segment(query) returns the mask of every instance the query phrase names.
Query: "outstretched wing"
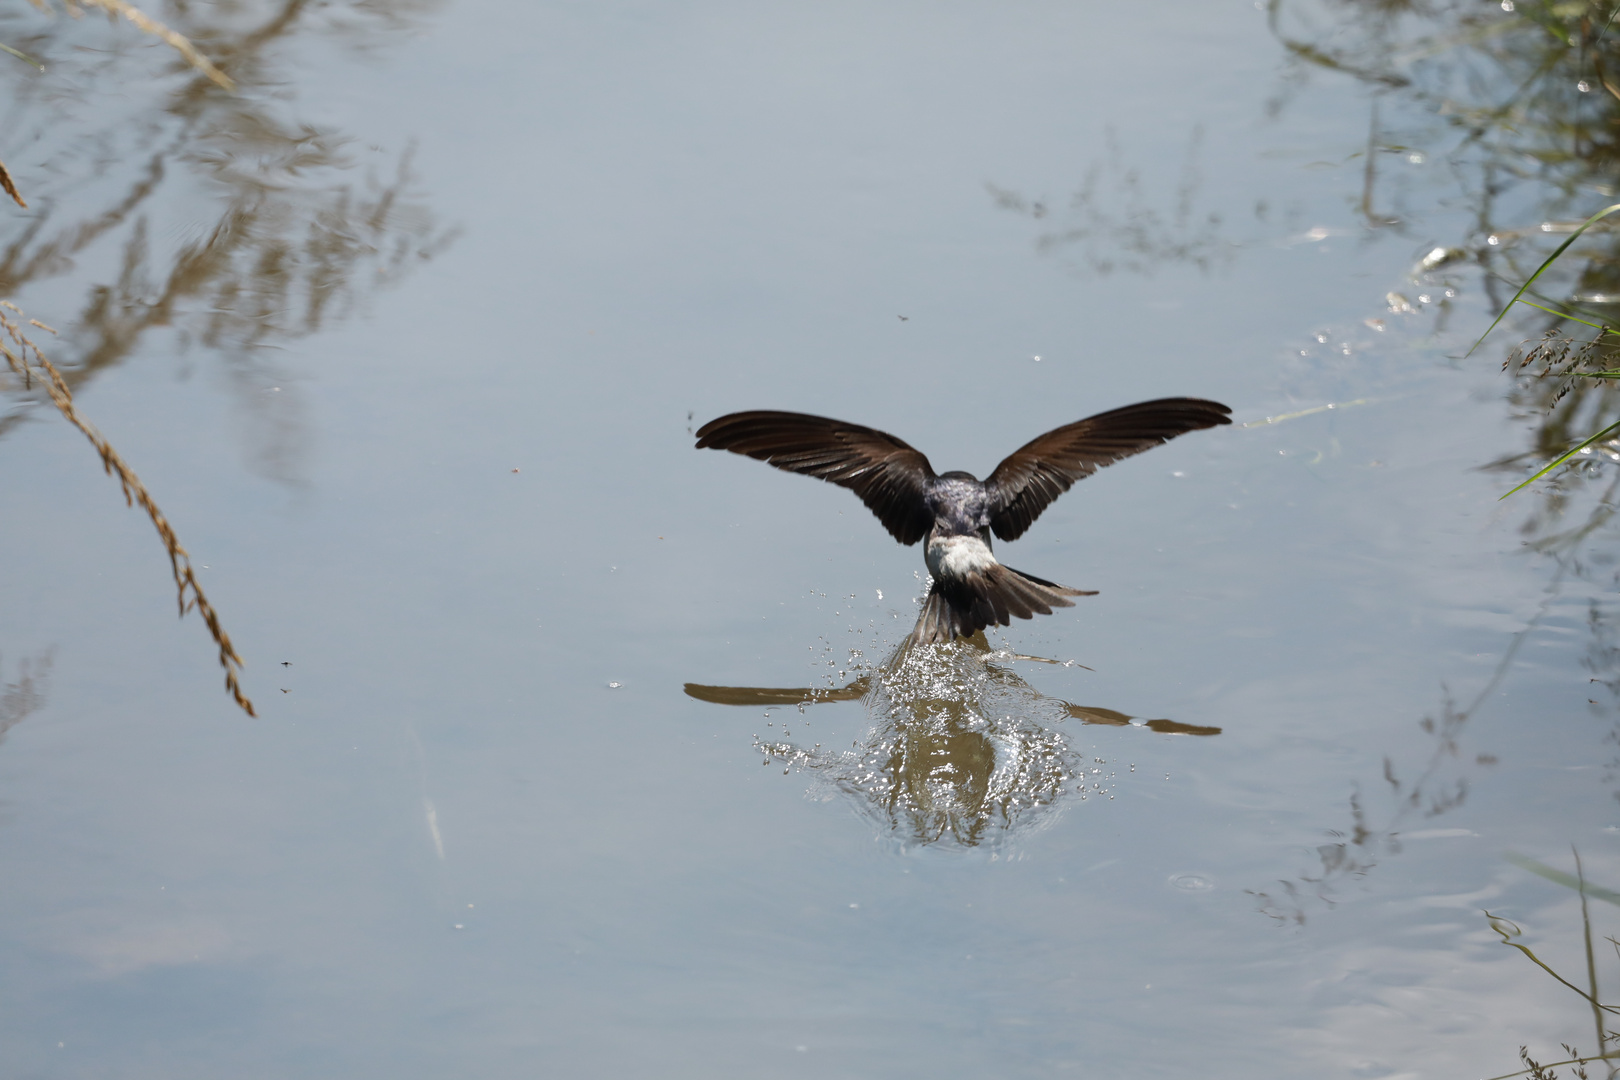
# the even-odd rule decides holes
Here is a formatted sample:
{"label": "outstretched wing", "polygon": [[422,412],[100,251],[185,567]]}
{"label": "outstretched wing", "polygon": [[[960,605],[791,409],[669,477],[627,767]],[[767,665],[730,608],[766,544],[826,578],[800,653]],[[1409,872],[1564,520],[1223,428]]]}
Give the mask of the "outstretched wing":
{"label": "outstretched wing", "polygon": [[1055,499],[1075,483],[1107,465],[1157,446],[1185,432],[1229,424],[1230,408],[1217,402],[1188,398],[1167,398],[1135,404],[1087,418],[1041,435],[1003,460],[985,482],[992,494],[992,528],[996,536],[1008,542],[1020,537]]}
{"label": "outstretched wing", "polygon": [[700,427],[696,447],[726,450],[746,455],[785,470],[812,476],[852,489],[898,541],[908,545],[920,541],[934,522],[926,501],[927,485],[935,476],[925,456],[901,440],[884,432],[827,418],[789,412],[753,411],[725,415]]}

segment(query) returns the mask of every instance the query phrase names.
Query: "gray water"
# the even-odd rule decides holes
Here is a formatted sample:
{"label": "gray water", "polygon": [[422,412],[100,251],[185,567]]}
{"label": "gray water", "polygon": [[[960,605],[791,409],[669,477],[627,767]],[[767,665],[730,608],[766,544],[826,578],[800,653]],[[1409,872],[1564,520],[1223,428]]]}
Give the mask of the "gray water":
{"label": "gray water", "polygon": [[[1540,222],[1577,220],[1609,201],[1594,183],[1527,177],[1482,208],[1467,137],[1429,97],[1302,60],[1289,41],[1390,37],[1431,67],[1423,25],[1385,26],[1372,6],[1261,10],[1248,1],[1143,5],[266,3],[152,8],[239,79],[228,97],[130,27],[11,9],[0,41],[41,58],[44,74],[4,55],[0,155],[31,207],[0,209],[0,295],[59,332],[30,331],[172,523],[237,650],[255,720],[231,703],[204,623],[177,616],[167,559],[150,523],[40,391],[9,381],[0,446],[0,1000],[0,1072],[9,1077],[329,1077],[1496,1076],[1594,1043],[1591,1009],[1493,933],[1482,909],[1515,921],[1542,960],[1585,987],[1580,894],[1523,868],[1525,858],[1620,889],[1615,753],[1614,542],[1601,452],[1581,477],[1498,500],[1537,461],[1538,402],[1499,367],[1535,311],[1458,360],[1544,253]],[[1234,425],[1185,437],[1085,479],[1000,556],[1019,569],[1100,595],[930,656],[896,656],[926,583],[919,549],[897,546],[850,492],[691,445],[697,425],[741,408],[793,409],[875,426],[978,476],[1035,434],[1107,408],[1173,394],[1227,402]],[[1617,913],[1591,901],[1599,948]],[[1460,254],[1430,272],[1417,264],[1436,245]],[[1520,26],[1492,3],[1470,15]]]}

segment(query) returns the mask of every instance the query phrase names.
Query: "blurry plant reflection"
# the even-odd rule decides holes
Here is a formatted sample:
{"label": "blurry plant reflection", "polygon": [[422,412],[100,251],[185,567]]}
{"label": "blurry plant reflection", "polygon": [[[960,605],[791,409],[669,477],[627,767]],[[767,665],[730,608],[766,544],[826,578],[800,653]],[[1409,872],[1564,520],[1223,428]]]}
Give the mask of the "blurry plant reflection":
{"label": "blurry plant reflection", "polygon": [[1163,199],[1145,183],[1142,169],[1126,165],[1126,156],[1116,133],[1110,127],[1105,136],[1106,153],[1100,162],[1092,166],[1066,201],[1054,207],[1044,200],[990,184],[985,185],[998,207],[1042,223],[1035,245],[1041,254],[1062,254],[1079,259],[1078,267],[1103,277],[1117,270],[1149,276],[1170,264],[1189,264],[1205,272],[1229,262],[1237,245],[1222,235],[1222,214],[1198,207],[1202,179],[1198,164],[1202,141],[1201,128],[1192,132],[1173,198]]}
{"label": "blurry plant reflection", "polygon": [[[1613,0],[1482,4],[1461,0],[1344,0],[1324,6],[1269,0],[1268,23],[1290,58],[1285,91],[1272,104],[1278,112],[1312,75],[1327,72],[1353,79],[1370,92],[1370,134],[1363,152],[1361,207],[1370,226],[1401,236],[1449,219],[1465,229],[1435,247],[1413,267],[1413,282],[1433,293],[1457,285],[1459,271],[1476,265],[1490,304],[1498,311],[1555,246],[1616,194],[1614,175],[1620,160],[1620,8]],[[1492,464],[1495,468],[1525,475],[1620,418],[1620,401],[1595,371],[1616,368],[1620,355],[1597,327],[1620,299],[1620,232],[1605,221],[1583,234],[1527,298],[1544,309],[1521,308],[1515,316],[1537,336],[1515,350],[1505,365],[1517,378],[1509,399],[1531,432],[1529,447]],[[1565,546],[1569,536],[1548,535],[1569,504],[1569,490],[1617,456],[1613,443],[1597,446],[1544,492],[1526,527],[1542,547]]]}
{"label": "blurry plant reflection", "polygon": [[1304,925],[1311,901],[1333,907],[1340,889],[1370,873],[1384,858],[1402,853],[1401,834],[1415,822],[1435,819],[1464,805],[1469,791],[1468,773],[1474,768],[1495,765],[1497,758],[1487,753],[1466,754],[1461,741],[1466,725],[1504,680],[1522,646],[1555,602],[1559,587],[1556,579],[1535,616],[1516,634],[1495,667],[1490,679],[1466,705],[1460,708],[1447,692],[1437,715],[1425,715],[1417,726],[1433,742],[1430,751],[1413,772],[1386,754],[1382,763],[1382,781],[1388,792],[1380,813],[1371,812],[1358,784],[1349,796],[1350,829],[1330,832],[1331,841],[1313,849],[1317,865],[1291,879],[1280,879],[1278,892],[1248,890],[1257,902],[1258,910],[1282,924]]}
{"label": "blurry plant reflection", "polygon": [[[1474,272],[1492,308],[1499,311],[1560,243],[1573,238],[1570,248],[1532,285],[1510,319],[1529,338],[1510,348],[1503,366],[1513,380],[1506,399],[1527,433],[1524,447],[1486,466],[1518,481],[1620,420],[1614,373],[1620,366],[1620,336],[1610,331],[1620,299],[1620,229],[1608,218],[1575,236],[1583,220],[1615,201],[1620,151],[1620,5],[1612,1],[1471,3],[1467,0],[1343,0],[1325,5],[1269,0],[1269,26],[1290,57],[1284,90],[1272,104],[1280,112],[1304,83],[1322,74],[1346,77],[1368,91],[1370,127],[1364,155],[1360,204],[1371,230],[1423,241],[1429,249],[1409,272],[1418,293],[1452,298]],[[1620,442],[1602,438],[1520,496],[1526,550],[1552,559],[1555,569],[1549,595],[1574,582],[1605,591],[1617,585],[1615,511],[1620,488]],[[1330,895],[1333,882],[1364,873],[1397,844],[1400,820],[1419,812],[1398,789],[1394,817],[1375,828],[1355,801],[1349,836],[1320,850],[1320,871],[1285,883],[1283,897],[1259,894],[1270,913],[1298,922],[1307,894]],[[1609,783],[1620,777],[1620,658],[1613,627],[1614,605],[1601,595],[1589,602],[1587,664],[1594,684],[1591,707],[1611,720]],[[1436,728],[1439,754],[1472,712],[1447,705]],[[1393,291],[1387,298],[1390,313],[1412,314],[1410,302]],[[1438,226],[1454,230],[1441,238],[1416,233]],[[1449,302],[1434,304],[1444,320]],[[1461,765],[1461,753],[1443,750]]]}
{"label": "blurry plant reflection", "polygon": [[[258,464],[276,478],[295,479],[300,434],[294,393],[259,393],[287,380],[269,350],[314,333],[352,312],[373,289],[396,280],[451,241],[414,189],[410,149],[364,168],[353,137],[330,125],[300,120],[289,92],[292,50],[325,39],[355,51],[374,49],[439,5],[436,0],[247,3],[222,5],[169,4],[161,16],[233,76],[240,90],[233,96],[167,57],[117,48],[116,31],[91,20],[28,21],[26,9],[0,16],[0,37],[46,63],[43,76],[21,64],[0,65],[15,103],[7,108],[10,144],[28,147],[6,156],[14,175],[27,178],[36,211],[0,222],[0,297],[63,275],[84,280],[85,297],[76,320],[56,319],[71,350],[58,363],[74,388],[131,355],[151,330],[167,330],[178,352],[201,348],[222,356],[249,412],[260,416]],[[0,419],[0,434],[18,418]]]}
{"label": "blurry plant reflection", "polygon": [[[180,48],[170,28],[230,76],[172,52],[129,48],[128,33],[97,20],[43,19],[38,12],[16,6],[0,14],[0,38],[39,64],[0,63],[8,97],[5,157],[19,183],[27,176],[33,210],[0,219],[0,300],[60,277],[85,293],[77,318],[50,320],[63,328],[53,363],[33,349],[45,377],[31,377],[27,347],[5,357],[17,377],[0,388],[18,407],[0,419],[0,436],[48,399],[88,436],[130,500],[141,502],[166,544],[183,613],[195,606],[209,627],[236,704],[254,713],[236,678],[241,661],[192,573],[185,551],[133,472],[73,406],[73,392],[134,354],[153,331],[166,332],[175,352],[202,349],[222,359],[245,410],[254,465],[277,480],[297,480],[306,446],[295,381],[273,352],[350,314],[374,288],[399,279],[452,240],[414,191],[409,148],[360,171],[352,135],[299,118],[287,68],[295,47],[307,49],[320,39],[358,52],[373,49],[438,6],[438,0],[347,0],[323,5],[301,0],[250,0],[203,6],[174,0],[162,12],[159,36]],[[104,0],[140,26],[145,16]]]}
{"label": "blurry plant reflection", "polygon": [[755,741],[766,762],[809,769],[854,799],[862,809],[907,843],[975,846],[1036,822],[1069,791],[1083,799],[1110,795],[1114,773],[1104,759],[1079,756],[1056,726],[1073,718],[1087,724],[1140,727],[1166,734],[1217,735],[1222,729],[1161,720],[1141,721],[1113,710],[1075,705],[1041,694],[1004,664],[1036,658],[992,650],[982,633],[944,645],[903,643],[879,668],[841,687],[767,688],[685,685],[686,694],[701,700],[730,705],[805,707],[827,701],[863,701],[871,729],[847,751],[789,743],[791,719],[782,723],[783,741]]}
{"label": "blurry plant reflection", "polygon": [[45,704],[49,676],[54,659],[54,650],[46,649],[35,657],[23,659],[18,666],[16,681],[5,683],[0,689],[0,742],[10,730]]}

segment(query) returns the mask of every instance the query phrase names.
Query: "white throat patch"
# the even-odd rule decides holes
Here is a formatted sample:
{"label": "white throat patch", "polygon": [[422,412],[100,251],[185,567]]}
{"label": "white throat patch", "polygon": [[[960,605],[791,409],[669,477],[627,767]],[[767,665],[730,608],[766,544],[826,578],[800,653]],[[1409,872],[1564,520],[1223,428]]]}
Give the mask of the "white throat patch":
{"label": "white throat patch", "polygon": [[988,546],[977,536],[959,536],[937,537],[930,539],[925,554],[925,560],[931,574],[937,579],[962,579],[974,572],[981,572],[998,563]]}

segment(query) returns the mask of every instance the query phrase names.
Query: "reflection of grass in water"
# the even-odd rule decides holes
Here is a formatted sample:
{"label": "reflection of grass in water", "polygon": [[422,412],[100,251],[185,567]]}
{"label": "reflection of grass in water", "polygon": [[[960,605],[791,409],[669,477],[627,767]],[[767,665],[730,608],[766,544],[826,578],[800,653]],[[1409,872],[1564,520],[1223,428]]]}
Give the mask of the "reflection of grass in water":
{"label": "reflection of grass in water", "polygon": [[[1518,950],[1541,969],[1582,998],[1591,1010],[1598,1053],[1583,1056],[1576,1047],[1566,1043],[1560,1044],[1569,1057],[1565,1060],[1545,1063],[1536,1061],[1525,1046],[1519,1047],[1519,1056],[1526,1068],[1517,1072],[1502,1075],[1489,1080],[1509,1080],[1514,1077],[1528,1076],[1535,1080],[1557,1080],[1556,1068],[1571,1066],[1573,1076],[1585,1080],[1589,1075],[1584,1066],[1592,1062],[1620,1060],[1620,1049],[1605,1049],[1620,1042],[1620,1033],[1606,1028],[1606,1015],[1620,1015],[1620,1008],[1603,1004],[1600,1000],[1591,922],[1587,900],[1589,896],[1620,905],[1620,893],[1586,884],[1579,854],[1574,851],[1576,873],[1572,876],[1525,857],[1509,856],[1510,861],[1547,879],[1576,890],[1580,895],[1586,968],[1586,985],[1585,989],[1561,975],[1525,945],[1515,940],[1523,931],[1509,920],[1484,912],[1491,929],[1501,936],[1502,943]],[[1620,941],[1611,936],[1605,939],[1612,944],[1620,958]],[[1616,1067],[1609,1065],[1608,1076],[1616,1076]]]}
{"label": "reflection of grass in water", "polygon": [[[1412,779],[1402,780],[1390,755],[1383,758],[1381,775],[1394,803],[1388,817],[1379,824],[1367,810],[1358,784],[1350,794],[1351,827],[1348,832],[1330,831],[1333,841],[1314,848],[1320,869],[1279,881],[1283,894],[1246,889],[1258,904],[1257,910],[1281,924],[1303,925],[1307,919],[1306,902],[1311,896],[1331,908],[1335,905],[1336,887],[1369,874],[1385,855],[1398,855],[1402,850],[1400,835],[1414,815],[1428,820],[1446,814],[1465,803],[1469,790],[1461,739],[1468,722],[1505,678],[1520,648],[1548,610],[1553,592],[1527,626],[1516,634],[1484,687],[1462,708],[1446,690],[1438,717],[1427,715],[1418,722],[1420,730],[1435,741],[1428,760]],[[1480,766],[1494,765],[1496,757],[1477,753],[1472,762]]]}
{"label": "reflection of grass in water", "polygon": [[[1532,386],[1521,381],[1513,400],[1534,415],[1533,446],[1493,466],[1518,470],[1533,459],[1531,481],[1574,463],[1553,480],[1573,480],[1602,468],[1603,443],[1620,435],[1620,399],[1610,392],[1617,343],[1606,318],[1590,310],[1620,298],[1620,232],[1601,220],[1616,211],[1614,180],[1620,153],[1620,8],[1616,0],[1518,0],[1497,5],[1468,0],[1356,0],[1325,6],[1289,0],[1267,0],[1268,25],[1290,57],[1284,85],[1300,87],[1313,70],[1354,79],[1371,92],[1371,113],[1361,203],[1370,228],[1412,236],[1433,226],[1405,211],[1393,219],[1370,213],[1374,203],[1391,208],[1433,186],[1411,170],[1377,172],[1374,158],[1398,155],[1417,165],[1444,159],[1450,174],[1435,209],[1466,208],[1468,227],[1431,252],[1413,272],[1418,281],[1466,257],[1480,268],[1482,290],[1498,313],[1492,329],[1523,304],[1545,311],[1550,338],[1517,354],[1518,366],[1552,360]],[[1571,484],[1541,484],[1544,519],[1557,518]],[[1548,258],[1538,240],[1565,237]]]}
{"label": "reflection of grass in water", "polygon": [[[198,51],[188,38],[149,16],[126,0],[77,0],[82,4],[102,10],[112,19],[122,17],[144,33],[156,37],[172,47],[193,67],[226,91],[234,91],[235,83]],[[0,161],[0,188],[22,208],[28,208],[5,165]],[[16,49],[0,44],[0,49],[44,71],[44,65]],[[67,11],[76,18],[81,13],[73,0],[64,0]],[[49,10],[44,0],[30,0],[41,12]]]}
{"label": "reflection of grass in water", "polygon": [[7,732],[44,704],[47,681],[54,658],[52,650],[48,649],[31,660],[26,658],[19,663],[17,681],[0,685],[0,740],[4,739]]}
{"label": "reflection of grass in water", "polygon": [[1112,127],[1105,132],[1105,153],[1101,162],[1093,165],[1057,216],[1045,201],[987,183],[986,188],[998,207],[1038,221],[1054,217],[1037,237],[1036,250],[1045,254],[1073,249],[1091,272],[1104,277],[1118,270],[1150,276],[1164,266],[1189,263],[1205,273],[1230,260],[1237,245],[1221,235],[1222,215],[1194,209],[1202,179],[1197,165],[1202,142],[1201,128],[1192,132],[1174,200],[1167,201],[1146,191],[1142,170],[1123,164],[1126,155]]}
{"label": "reflection of grass in water", "polygon": [[[46,280],[89,272],[85,302],[51,357],[75,393],[102,372],[130,359],[151,334],[166,334],[165,351],[185,354],[195,346],[220,355],[253,423],[241,434],[255,443],[268,477],[297,480],[297,460],[308,444],[298,433],[299,395],[268,391],[293,377],[275,360],[287,340],[312,335],[353,312],[371,292],[400,281],[453,240],[416,191],[409,146],[369,161],[384,148],[367,138],[297,117],[297,77],[286,69],[288,58],[319,40],[369,52],[395,37],[440,0],[346,0],[314,6],[303,0],[248,0],[232,5],[171,5],[167,17],[236,78],[243,92],[228,96],[201,77],[169,79],[164,49],[121,50],[100,26],[60,24],[26,43],[49,69],[44,79],[0,56],[8,123],[29,147],[29,171],[53,180],[35,212],[0,217],[0,296],[13,296]],[[0,5],[0,35],[19,35],[27,17]],[[115,101],[95,89],[109,83],[131,91]],[[0,418],[1,438],[21,414]]]}
{"label": "reflection of grass in water", "polygon": [[[70,389],[56,367],[23,331],[19,322],[0,313],[0,329],[11,342],[10,348],[0,340],[0,350],[11,369],[29,386],[38,377],[52,401],[65,418],[85,435],[100,454],[106,472],[119,478],[128,505],[138,502],[152,521],[168,553],[177,590],[177,601],[181,617],[194,608],[201,615],[219,649],[219,661],[225,672],[225,684],[237,705],[251,716],[256,715],[252,703],[241,691],[238,675],[242,662],[195,576],[189,556],[139,478],[98,430],[76,410]],[[1,300],[0,305],[22,318],[21,310]],[[54,334],[50,328],[34,319],[28,324]]]}

